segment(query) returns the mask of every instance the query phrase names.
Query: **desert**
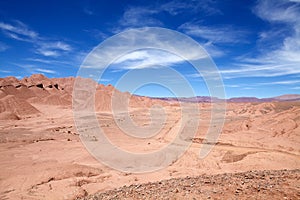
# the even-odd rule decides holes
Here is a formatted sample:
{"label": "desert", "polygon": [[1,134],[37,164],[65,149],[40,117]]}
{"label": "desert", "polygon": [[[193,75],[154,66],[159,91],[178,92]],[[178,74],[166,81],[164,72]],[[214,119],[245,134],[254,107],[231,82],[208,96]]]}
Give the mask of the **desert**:
{"label": "desert", "polygon": [[55,0],[49,1],[25,0],[0,0],[0,200],[93,200],[112,199],[127,200],[150,199],[156,200],[237,199],[275,199],[300,200],[300,0],[255,0],[249,1],[225,0],[132,0],[128,1],[116,0]]}
{"label": "desert", "polygon": [[[35,74],[20,80],[14,77],[0,78],[0,147],[1,151],[0,162],[0,199],[225,199],[300,199],[299,179],[300,151],[300,95],[287,95],[266,100],[236,99],[227,101],[224,125],[215,145],[206,140],[205,135],[209,128],[212,105],[219,102],[203,100],[183,100],[189,109],[199,108],[199,113],[190,112],[189,118],[200,122],[193,138],[189,138],[190,145],[184,153],[171,164],[154,172],[136,173],[116,170],[102,163],[90,154],[82,141],[74,120],[74,112],[72,108],[72,95],[74,83],[77,78],[48,78],[41,74]],[[189,131],[189,120],[185,130],[179,129],[182,116],[180,109],[180,100],[152,98],[120,92],[111,85],[101,85],[90,80],[86,81],[96,85],[95,100],[95,114],[99,125],[111,142],[116,146],[127,151],[143,153],[152,152],[162,148],[173,140],[180,131]],[[129,103],[128,116],[139,127],[144,127],[150,124],[160,127],[155,135],[145,138],[132,137],[119,128],[120,124],[132,132],[139,132],[127,125],[124,116],[112,111],[111,100],[114,93],[121,103],[128,99]],[[154,114],[151,122],[150,111],[158,105],[165,111],[165,119],[159,114]],[[199,159],[199,153],[204,144],[210,145],[211,151],[206,157]],[[187,141],[176,143],[178,148]]]}

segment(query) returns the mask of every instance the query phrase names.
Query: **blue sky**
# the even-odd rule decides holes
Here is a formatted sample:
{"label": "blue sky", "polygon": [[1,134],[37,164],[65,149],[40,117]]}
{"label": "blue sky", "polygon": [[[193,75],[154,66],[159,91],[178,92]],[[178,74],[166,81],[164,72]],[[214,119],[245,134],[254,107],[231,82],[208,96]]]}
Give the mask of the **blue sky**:
{"label": "blue sky", "polygon": [[[222,76],[227,97],[245,96],[268,97],[286,94],[300,94],[300,0],[260,0],[256,1],[214,0],[184,1],[176,0],[170,1],[112,0],[108,1],[104,0],[68,1],[9,0],[0,2],[0,77],[13,76],[20,78],[36,73],[42,73],[49,77],[57,77],[76,76],[78,70],[85,57],[96,46],[109,37],[128,29],[146,27],[161,27],[171,29],[186,34],[204,47],[214,61]],[[176,70],[188,80],[198,95],[209,95],[204,82],[201,77],[197,76],[189,64],[182,62],[173,62],[168,66]],[[108,69],[101,79],[101,83],[117,85],[117,80],[131,69],[130,66],[117,65]],[[149,86],[137,89],[136,94],[154,96],[170,96],[171,92],[157,85]],[[162,58],[144,51],[134,53],[134,58],[146,62],[150,55],[154,56],[153,60]],[[173,58],[166,55],[166,59]]]}

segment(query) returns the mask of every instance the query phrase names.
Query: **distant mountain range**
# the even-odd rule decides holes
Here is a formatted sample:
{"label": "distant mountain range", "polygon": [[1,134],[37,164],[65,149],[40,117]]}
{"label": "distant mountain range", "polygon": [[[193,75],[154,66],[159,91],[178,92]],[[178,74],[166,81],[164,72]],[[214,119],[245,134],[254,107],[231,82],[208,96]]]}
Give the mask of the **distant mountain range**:
{"label": "distant mountain range", "polygon": [[[35,74],[31,76],[23,78],[22,80],[18,80],[17,78],[13,77],[0,78],[0,114],[1,112],[1,103],[4,97],[9,98],[17,98],[13,101],[25,100],[24,104],[29,103],[39,103],[71,106],[72,102],[72,97],[73,87],[76,77],[60,78],[48,78],[41,74]],[[204,102],[221,102],[225,100],[228,102],[236,103],[259,102],[284,101],[300,101],[300,94],[290,94],[269,98],[243,97],[238,97],[227,99],[220,99],[216,97],[205,96],[187,97],[182,97],[178,98],[172,97],[161,97],[163,98],[146,97],[135,95],[131,95],[128,93],[123,93],[114,88],[112,85],[105,86],[101,84],[98,84],[90,79],[85,79],[92,84],[97,84],[97,98],[104,100],[101,102],[109,102],[112,91],[116,91],[121,94],[124,98],[130,96],[135,99],[135,104],[138,105],[144,106],[148,103],[150,106],[152,100],[163,100],[165,103],[178,101],[183,102],[197,103]],[[103,105],[103,103],[98,105],[100,111],[109,109],[109,105]],[[6,104],[2,108],[8,107]]]}
{"label": "distant mountain range", "polygon": [[300,95],[298,94],[287,94],[285,95],[284,95],[268,98],[247,97],[237,97],[226,99],[220,99],[216,97],[203,96],[189,97],[188,98],[184,97],[177,98],[173,97],[169,97],[155,98],[153,99],[157,99],[169,101],[173,101],[188,102],[192,103],[209,102],[220,102],[226,100],[227,102],[238,103],[257,102],[262,102],[281,101],[300,101]]}

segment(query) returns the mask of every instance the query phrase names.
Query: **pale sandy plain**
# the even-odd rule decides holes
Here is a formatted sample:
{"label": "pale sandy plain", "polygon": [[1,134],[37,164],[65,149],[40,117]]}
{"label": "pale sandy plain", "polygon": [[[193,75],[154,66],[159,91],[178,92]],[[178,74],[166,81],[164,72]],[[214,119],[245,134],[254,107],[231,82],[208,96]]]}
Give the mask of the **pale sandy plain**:
{"label": "pale sandy plain", "polygon": [[[217,143],[208,156],[203,159],[198,159],[201,146],[204,142],[210,119],[211,103],[199,103],[200,114],[189,116],[200,121],[200,125],[190,147],[183,156],[169,166],[156,172],[136,174],[117,171],[102,164],[90,155],[80,140],[78,132],[75,127],[72,108],[72,96],[74,78],[49,79],[41,75],[34,75],[21,81],[11,77],[0,80],[0,172],[0,199],[73,199],[126,186],[177,178],[188,177],[195,177],[201,175],[210,176],[218,174],[242,172],[253,170],[292,170],[300,168],[300,101],[253,103],[227,103],[225,123]],[[149,108],[156,104],[163,106],[167,115],[166,121],[157,135],[147,139],[137,139],[122,133],[114,120],[122,121],[122,116],[114,116],[110,111],[110,98],[114,88],[110,86],[97,85],[95,106],[99,123],[109,139],[116,145],[128,151],[137,152],[150,152],[161,148],[172,140],[173,134],[177,133],[178,126],[181,116],[179,104],[175,102],[156,100],[144,97],[132,96],[130,102],[130,115],[135,123],[141,126],[149,124]],[[300,189],[299,171],[290,173],[298,173],[291,182],[284,183],[287,194],[286,199],[300,199]],[[121,99],[131,96],[127,93],[119,93]],[[173,199],[174,195],[171,191],[165,198]],[[186,193],[185,198],[193,198]],[[232,199],[237,198],[233,193]],[[155,116],[159,121],[159,116]]]}

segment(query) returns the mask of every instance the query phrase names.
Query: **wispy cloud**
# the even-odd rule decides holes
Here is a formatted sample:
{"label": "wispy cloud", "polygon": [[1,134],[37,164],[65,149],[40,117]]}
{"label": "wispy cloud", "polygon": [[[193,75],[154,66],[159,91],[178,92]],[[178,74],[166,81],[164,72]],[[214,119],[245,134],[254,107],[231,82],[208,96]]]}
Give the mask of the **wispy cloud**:
{"label": "wispy cloud", "polygon": [[182,13],[183,12],[188,11],[192,13],[198,13],[200,12],[206,15],[218,15],[223,13],[218,9],[216,5],[216,1],[210,0],[187,1],[180,1],[176,0],[174,1],[170,1],[164,4],[163,4],[159,7],[161,11],[162,10],[165,11],[172,15],[177,15]]}
{"label": "wispy cloud", "polygon": [[300,88],[296,85],[300,84],[300,80],[286,80],[284,81],[276,81],[260,82],[244,84],[225,84],[225,87],[243,88],[252,87],[250,88],[255,88],[263,86],[279,86],[277,85],[286,86],[297,86],[292,88]]}
{"label": "wispy cloud", "polygon": [[52,70],[54,69],[49,69],[49,67],[41,67],[39,64],[39,66],[35,64],[29,63],[31,64],[25,63],[10,63],[10,64],[15,66],[28,72],[31,74],[39,73],[54,74],[58,74],[58,71]]}
{"label": "wispy cloud", "polygon": [[220,48],[211,42],[205,42],[207,43],[202,43],[202,45],[204,48],[209,54],[209,55],[213,57],[213,58],[220,57],[224,56],[226,54],[226,50]]}
{"label": "wispy cloud", "polygon": [[221,57],[227,54],[228,49],[223,47],[226,45],[229,46],[235,45],[233,44],[248,43],[246,37],[248,34],[248,32],[229,25],[215,26],[204,26],[196,22],[187,22],[178,27],[178,30],[183,32],[186,34],[196,38],[203,46],[208,52],[211,56],[215,58],[217,57]]}
{"label": "wispy cloud", "polygon": [[35,49],[34,51],[38,54],[45,56],[52,56],[56,57],[61,55],[62,53],[71,51],[72,47],[68,44],[64,42],[51,39],[45,37],[41,37],[38,33],[32,30],[25,24],[20,21],[14,19],[13,23],[9,24],[9,23],[0,22],[0,28],[6,36],[16,40],[32,43]]}
{"label": "wispy cloud", "polygon": [[247,32],[243,30],[236,30],[238,29],[231,26],[217,26],[219,27],[205,26],[199,25],[196,23],[188,22],[183,24],[178,28],[178,29],[189,35],[197,37],[216,44],[233,43],[239,43],[244,42],[242,43],[246,43],[245,36]]}
{"label": "wispy cloud", "polygon": [[230,69],[221,71],[227,78],[246,77],[271,77],[289,75],[295,75],[300,74],[300,1],[282,0],[259,0],[253,10],[254,13],[263,20],[271,24],[271,29],[258,33],[259,38],[258,43],[258,49],[260,53],[258,56],[252,55],[247,55],[237,58],[236,63],[232,64],[235,68],[230,67]]}
{"label": "wispy cloud", "polygon": [[[161,16],[162,15],[170,15],[170,17],[176,17],[183,13],[197,14],[197,16],[200,12],[202,16],[213,15],[222,15],[222,12],[218,8],[216,1],[211,0],[187,1],[174,0],[163,3],[154,3],[150,5],[144,6],[131,6],[126,8],[123,14],[118,23],[118,25],[113,28],[112,32],[117,33],[133,28],[137,28],[150,26],[154,26],[165,27],[165,22]],[[229,27],[224,27],[224,30],[218,30],[216,29],[206,27],[206,38],[202,42],[202,44],[212,57],[219,57],[224,55],[226,53],[224,51],[217,47],[216,42],[223,43],[236,42],[242,38],[242,36],[237,34],[230,36]],[[186,23],[179,28],[182,32],[183,28],[191,33],[197,34],[195,29],[200,27],[192,27],[192,24]],[[225,35],[228,35],[228,37],[224,39],[221,38]],[[219,33],[223,31],[222,34]]]}
{"label": "wispy cloud", "polygon": [[220,72],[223,76],[223,78],[227,78],[228,79],[232,78],[249,77],[271,77],[289,75],[299,74],[300,72],[299,64],[295,63],[280,64],[272,63],[259,63],[255,62],[257,63],[236,63],[232,65],[230,69],[221,69]]}
{"label": "wispy cloud", "polygon": [[114,62],[115,65],[122,67],[122,69],[132,69],[153,68],[159,68],[163,66],[167,66],[180,62],[184,62],[183,58],[167,52],[158,50],[140,50],[125,55]]}
{"label": "wispy cloud", "polygon": [[287,88],[292,89],[300,88],[300,86],[297,86],[300,82],[299,80],[291,80],[287,81],[277,81],[259,82],[248,83],[234,84],[228,84],[228,83],[221,87],[229,88],[240,89],[244,90],[245,89],[255,89],[260,88],[263,86],[282,86]]}
{"label": "wispy cloud", "polygon": [[99,77],[94,74],[89,74],[88,77],[98,81],[99,82],[103,82],[101,83],[105,82],[109,82],[113,80],[114,79],[108,78],[103,78],[102,76],[100,80],[98,80]]}
{"label": "wispy cloud", "polygon": [[91,36],[96,39],[101,41],[109,37],[108,34],[104,33],[104,32],[97,29],[90,29],[88,30],[83,30],[86,32]]}
{"label": "wispy cloud", "polygon": [[41,68],[40,68],[33,69],[37,72],[40,72],[48,74],[56,74],[57,72],[53,70],[45,69]]}
{"label": "wispy cloud", "polygon": [[2,42],[0,42],[0,52],[2,52],[6,51],[9,47],[9,46]]}
{"label": "wispy cloud", "polygon": [[128,28],[133,28],[149,26],[161,26],[164,24],[154,16],[160,12],[160,10],[158,9],[147,7],[130,7],[125,10],[123,15],[119,21],[119,26],[114,28],[113,32],[116,33],[127,29]]}
{"label": "wispy cloud", "polygon": [[72,63],[66,60],[48,59],[50,58],[45,59],[37,58],[26,58],[25,60],[27,61],[41,63],[47,64],[58,65],[72,65]]}
{"label": "wispy cloud", "polygon": [[223,86],[226,86],[224,87],[236,88],[241,87],[241,85],[233,84],[227,84]]}
{"label": "wispy cloud", "polygon": [[70,45],[60,41],[39,41],[37,45],[39,46],[36,50],[36,52],[42,55],[47,56],[53,56],[55,57],[61,55],[62,52],[68,52],[72,50],[72,48]]}
{"label": "wispy cloud", "polygon": [[1,73],[11,73],[11,71],[7,70],[0,70]]}
{"label": "wispy cloud", "polygon": [[[268,62],[273,61],[280,63],[296,63],[300,66],[300,6],[300,2],[296,3],[291,3],[297,1],[283,0],[266,0],[264,1],[259,1],[257,5],[254,9],[255,14],[256,14],[261,18],[266,21],[272,24],[276,24],[280,23],[287,29],[289,33],[285,33],[285,37],[283,39],[281,45],[276,49],[270,52],[266,52],[266,54],[258,60],[264,60]],[[265,37],[268,37],[271,39],[275,39],[271,35]]]}
{"label": "wispy cloud", "polygon": [[20,40],[23,41],[29,41],[37,38],[39,34],[29,29],[27,25],[26,25],[20,21],[16,20],[14,20],[14,24],[11,24],[0,22],[0,28],[5,34],[14,39]]}
{"label": "wispy cloud", "polygon": [[215,7],[216,2],[211,0],[191,1],[186,1],[174,0],[164,3],[155,3],[150,6],[133,6],[126,8],[122,17],[120,18],[119,23],[120,27],[114,28],[114,33],[129,28],[143,27],[150,26],[163,26],[164,24],[161,20],[157,19],[159,14],[168,14],[172,16],[179,15],[184,12],[194,13],[200,13],[200,12],[204,15],[208,15],[221,14],[222,12]]}
{"label": "wispy cloud", "polygon": [[94,15],[94,13],[89,7],[85,7],[83,10],[84,13],[88,15]]}
{"label": "wispy cloud", "polygon": [[255,85],[294,85],[300,83],[300,80],[288,80],[284,81],[273,81],[265,83],[258,83]]}
{"label": "wispy cloud", "polygon": [[[207,53],[198,46],[199,45],[194,43],[187,37],[185,37],[178,33],[155,28],[153,29],[145,28],[130,31],[122,34],[112,40],[106,40],[106,46],[94,50],[94,51],[85,62],[85,68],[100,68],[109,65],[113,63],[114,67],[124,69],[159,68],[186,61],[203,59],[208,57]],[[129,48],[137,51],[129,52],[128,48]],[[126,55],[122,54],[127,51]],[[119,55],[124,55],[118,58]],[[130,43],[130,48],[128,46]]]}
{"label": "wispy cloud", "polygon": [[[254,13],[260,17],[260,18],[270,22],[277,22],[281,23],[282,22],[291,23],[293,22],[298,23],[299,21],[299,5],[300,1],[284,0],[259,0],[257,4],[253,9]],[[293,2],[296,4],[291,4],[291,2]]]}

